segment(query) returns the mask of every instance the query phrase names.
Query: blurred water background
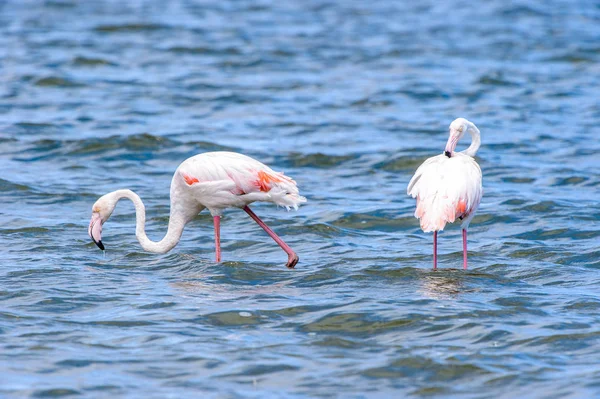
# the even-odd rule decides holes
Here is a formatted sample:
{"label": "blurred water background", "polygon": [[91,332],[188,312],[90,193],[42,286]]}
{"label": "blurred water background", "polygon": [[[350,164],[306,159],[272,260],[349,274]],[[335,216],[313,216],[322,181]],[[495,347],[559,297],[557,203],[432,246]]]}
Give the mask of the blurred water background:
{"label": "blurred water background", "polygon": [[[600,143],[600,2],[587,0],[441,1],[190,1],[142,1],[7,0],[0,5],[0,397],[157,397],[258,398],[361,397],[578,398],[600,396],[600,239]],[[144,254],[134,236],[134,207],[123,201],[104,229],[105,257],[86,236],[91,206],[100,194],[119,188],[132,188],[147,203],[149,237],[159,240],[166,230],[171,174],[185,157],[211,150],[232,150],[250,155],[294,177],[309,202],[294,213],[265,204],[253,208],[301,255],[296,270],[285,269],[285,255],[241,210],[230,210],[222,222],[224,263],[214,264],[211,217],[204,213],[188,226],[181,242],[169,255]],[[444,150],[449,122],[460,115],[474,121],[481,130],[483,145],[477,157],[484,174],[484,199],[470,230],[470,270],[462,272],[460,228],[451,226],[440,237],[440,271],[431,271],[431,235],[421,233],[405,186],[421,161]]]}

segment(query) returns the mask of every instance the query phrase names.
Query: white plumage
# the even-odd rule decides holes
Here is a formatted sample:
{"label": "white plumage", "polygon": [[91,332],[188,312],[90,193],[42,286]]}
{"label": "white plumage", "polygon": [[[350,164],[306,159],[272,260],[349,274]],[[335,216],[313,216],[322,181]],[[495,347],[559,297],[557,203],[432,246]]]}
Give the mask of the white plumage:
{"label": "white plumage", "polygon": [[417,199],[417,208],[415,212],[415,217],[419,218],[421,227],[424,232],[442,231],[447,223],[451,223],[460,218],[462,222],[461,227],[466,230],[479,205],[482,195],[482,175],[480,167],[472,157],[461,153],[457,153],[450,158],[443,154],[427,159],[418,169],[408,185],[408,194]]}
{"label": "white plumage", "polygon": [[103,196],[94,204],[88,233],[92,239],[100,248],[104,249],[101,239],[102,226],[109,218],[119,200],[123,198],[130,199],[134,204],[136,211],[136,236],[142,247],[149,252],[163,253],[169,251],[180,241],[184,226],[206,207],[213,217],[215,236],[216,258],[217,262],[221,261],[220,240],[220,220],[223,209],[234,207],[241,208],[277,242],[288,255],[287,267],[293,268],[298,261],[298,257],[294,251],[265,224],[247,205],[257,201],[271,202],[280,206],[297,209],[299,205],[307,200],[301,196],[294,180],[245,155],[231,152],[210,152],[194,156],[182,162],[175,172],[171,183],[170,196],[171,205],[168,231],[162,240],[155,242],[148,238],[145,231],[145,207],[139,196],[132,191],[126,189],[114,191]]}
{"label": "white plumage", "polygon": [[[482,187],[482,172],[474,157],[480,145],[480,132],[474,124],[463,118],[457,118],[450,126],[450,135],[443,154],[429,158],[419,167],[410,181],[406,192],[418,201],[415,213],[415,217],[420,219],[420,226],[424,232],[434,232],[434,268],[437,267],[437,232],[443,230],[447,223],[453,223],[457,219],[462,220],[463,238],[464,268],[467,268],[467,260],[466,239],[468,227],[480,203],[483,192]],[[472,135],[472,142],[467,150],[460,152],[454,151],[458,142],[467,131]]]}
{"label": "white plumage", "polygon": [[296,182],[282,173],[274,171],[266,165],[252,158],[238,153],[228,152],[210,152],[197,155],[187,159],[179,166],[173,178],[171,196],[175,189],[183,195],[189,193],[202,206],[208,208],[213,216],[220,215],[224,209],[232,207],[242,208],[256,201],[271,202],[279,206],[297,209],[299,204],[306,202],[306,198],[300,196]]}

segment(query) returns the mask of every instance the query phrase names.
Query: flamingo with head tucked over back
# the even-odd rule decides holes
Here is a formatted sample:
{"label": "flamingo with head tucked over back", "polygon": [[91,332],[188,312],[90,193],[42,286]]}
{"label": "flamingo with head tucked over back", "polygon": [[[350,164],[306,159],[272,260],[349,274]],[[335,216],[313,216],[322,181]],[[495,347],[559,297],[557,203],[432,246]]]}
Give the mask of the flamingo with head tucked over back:
{"label": "flamingo with head tucked over back", "polygon": [[271,202],[283,207],[297,209],[298,205],[307,200],[299,194],[296,182],[282,173],[276,172],[257,160],[241,154],[230,152],[210,152],[193,156],[180,164],[172,179],[170,193],[170,216],[167,233],[161,241],[153,242],[147,236],[145,230],[145,208],[139,196],[129,189],[118,190],[100,197],[92,207],[92,217],[87,232],[100,249],[105,250],[101,240],[102,226],[110,217],[118,201],[123,198],[131,199],[136,211],[136,236],[144,250],[157,253],[165,253],[172,249],[179,241],[186,224],[205,208],[209,210],[213,218],[217,262],[221,262],[220,235],[220,221],[223,209],[233,207],[242,208],[249,216],[265,230],[288,255],[287,268],[293,268],[299,259],[296,253],[263,222],[247,205],[257,201]]}
{"label": "flamingo with head tucked over back", "polygon": [[[427,159],[418,169],[408,185],[407,193],[417,200],[417,207],[414,216],[420,219],[420,226],[424,232],[433,232],[433,259],[434,269],[437,269],[437,231],[442,231],[447,223],[451,223],[458,219],[462,220],[463,254],[463,268],[467,269],[467,229],[480,203],[483,192],[482,187],[482,172],[474,157],[480,146],[480,133],[477,127],[471,122],[463,118],[458,118],[450,124],[450,135],[443,154]],[[470,146],[462,152],[454,152],[458,142],[466,132],[471,134],[472,140]]]}

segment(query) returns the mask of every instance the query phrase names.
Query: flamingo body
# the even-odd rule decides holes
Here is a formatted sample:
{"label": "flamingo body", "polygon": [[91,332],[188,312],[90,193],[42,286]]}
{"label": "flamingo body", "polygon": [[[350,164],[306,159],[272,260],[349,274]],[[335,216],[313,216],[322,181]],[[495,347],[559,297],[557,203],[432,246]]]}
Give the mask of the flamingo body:
{"label": "flamingo body", "polygon": [[298,261],[298,257],[285,242],[274,233],[247,205],[257,201],[270,202],[280,206],[297,209],[299,205],[307,200],[301,196],[294,180],[254,159],[241,154],[230,152],[210,152],[194,156],[181,163],[174,174],[171,184],[170,195],[171,204],[168,231],[162,240],[155,242],[148,238],[145,231],[145,207],[138,195],[127,189],[119,190],[106,194],[96,201],[92,208],[92,218],[89,226],[88,233],[92,239],[100,248],[104,249],[101,239],[102,226],[109,218],[119,200],[123,198],[130,199],[134,204],[136,211],[136,236],[144,249],[150,252],[162,253],[167,252],[179,242],[185,225],[204,209],[208,209],[213,217],[215,235],[216,257],[217,261],[221,261],[220,242],[220,219],[224,209],[234,207],[241,208],[267,232],[284,250],[288,255],[288,267],[293,268]]}
{"label": "flamingo body", "polygon": [[[406,193],[416,199],[417,203],[415,217],[419,219],[421,228],[424,232],[434,232],[434,268],[437,268],[437,232],[443,230],[447,223],[454,223],[457,219],[462,220],[461,227],[463,231],[463,267],[467,269],[467,231],[470,223],[480,203],[483,194],[482,183],[482,172],[474,157],[480,145],[480,132],[474,124],[463,118],[457,118],[450,126],[450,136],[443,154],[429,158],[419,167],[410,181]],[[472,142],[467,150],[460,152],[454,151],[458,142],[467,131],[472,135]]]}
{"label": "flamingo body", "polygon": [[417,199],[417,207],[414,216],[420,219],[420,226],[424,232],[442,231],[447,223],[453,223],[457,219],[462,220],[461,228],[467,229],[480,203],[482,195],[482,173],[480,167],[473,158],[464,154],[458,153],[450,159],[444,154],[429,158],[419,167],[408,185],[408,194]]}
{"label": "flamingo body", "polygon": [[297,209],[298,205],[307,200],[299,194],[296,182],[282,173],[274,171],[266,165],[250,157],[238,153],[228,152],[210,152],[194,156],[181,163],[174,175],[171,187],[171,197],[188,203],[194,203],[201,208],[207,208],[213,216],[221,215],[224,209],[234,207],[241,208],[257,201],[270,202],[283,207]]}

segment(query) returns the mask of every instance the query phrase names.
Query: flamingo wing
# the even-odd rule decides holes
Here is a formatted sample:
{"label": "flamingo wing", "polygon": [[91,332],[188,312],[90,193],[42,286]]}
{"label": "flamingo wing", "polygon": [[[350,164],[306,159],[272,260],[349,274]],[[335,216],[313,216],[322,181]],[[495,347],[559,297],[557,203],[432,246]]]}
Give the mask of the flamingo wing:
{"label": "flamingo wing", "polygon": [[458,218],[463,219],[463,228],[467,228],[469,223],[481,200],[482,192],[482,176],[480,167],[473,158],[462,154],[458,154],[451,158],[441,155],[427,159],[418,169],[408,185],[407,193],[417,200],[417,208],[414,216],[420,219],[421,228],[426,232],[443,230],[447,223],[452,223]]}
{"label": "flamingo wing", "polygon": [[274,171],[262,163],[244,155],[230,152],[212,152],[198,155],[189,159],[182,164],[179,171],[184,182],[192,188],[199,202],[210,208],[242,207],[254,201],[268,201],[287,208],[297,208],[299,204],[307,200],[300,195],[295,181],[282,173]]}

